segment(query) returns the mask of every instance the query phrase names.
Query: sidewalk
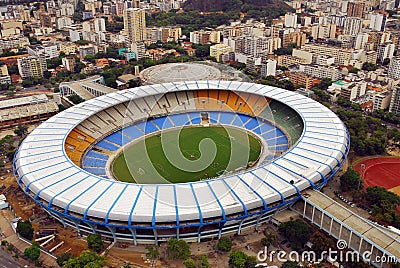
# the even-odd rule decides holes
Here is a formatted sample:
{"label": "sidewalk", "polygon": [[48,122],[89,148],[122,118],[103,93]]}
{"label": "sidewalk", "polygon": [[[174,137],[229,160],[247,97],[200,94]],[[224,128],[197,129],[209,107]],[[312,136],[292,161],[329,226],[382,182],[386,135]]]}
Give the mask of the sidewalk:
{"label": "sidewalk", "polygon": [[[17,234],[13,231],[12,226],[11,228],[10,220],[14,218],[13,213],[9,210],[1,210],[0,213],[0,227],[1,231],[4,236],[2,236],[2,240],[6,240],[21,252],[23,253],[26,248],[30,247],[30,245],[26,242],[18,238]],[[55,259],[42,251],[40,255],[39,260],[43,261],[43,265],[45,265],[48,267],[58,267],[58,264],[56,263],[56,259]],[[34,265],[33,263],[30,264]]]}

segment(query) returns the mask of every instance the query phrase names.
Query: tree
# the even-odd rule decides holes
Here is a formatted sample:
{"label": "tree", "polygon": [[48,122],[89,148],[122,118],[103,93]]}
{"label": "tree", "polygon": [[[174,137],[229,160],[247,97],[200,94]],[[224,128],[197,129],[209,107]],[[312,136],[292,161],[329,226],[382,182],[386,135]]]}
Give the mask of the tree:
{"label": "tree", "polygon": [[22,124],[18,124],[17,128],[14,131],[15,134],[20,137],[24,137],[26,134],[28,129],[26,125]]}
{"label": "tree", "polygon": [[210,54],[210,46],[208,45],[195,45],[192,47],[196,49],[195,52],[196,57],[203,58],[205,58],[209,56]]}
{"label": "tree", "polygon": [[78,104],[84,101],[80,96],[73,94],[75,95],[70,95],[68,98],[69,100],[75,104]]}
{"label": "tree", "polygon": [[351,168],[349,168],[340,178],[340,187],[342,191],[358,190],[362,190],[363,188],[363,184],[362,179],[359,173],[353,169]]}
{"label": "tree", "polygon": [[231,250],[232,246],[232,242],[229,238],[223,237],[219,239],[218,242],[217,246],[218,250],[225,251],[225,252],[229,252]]}
{"label": "tree", "polygon": [[199,257],[198,264],[198,268],[209,268],[210,266],[209,261],[207,255],[202,255]]}
{"label": "tree", "polygon": [[103,246],[102,239],[100,234],[89,234],[87,238],[87,240],[88,248],[96,252],[100,252],[102,250]]}
{"label": "tree", "polygon": [[291,220],[288,222],[283,223],[279,226],[279,230],[281,230],[284,234],[287,239],[291,242],[291,247],[296,250],[298,250],[302,248],[305,243],[309,240],[310,236],[310,228],[303,220],[299,219],[295,220],[296,221]]}
{"label": "tree", "polygon": [[270,245],[275,243],[277,240],[277,234],[274,232],[269,231],[265,233],[265,237],[261,240],[262,245],[269,247]]}
{"label": "tree", "polygon": [[168,255],[170,259],[187,259],[191,255],[190,248],[187,242],[183,240],[179,240],[175,238],[171,239],[170,239],[167,244],[167,249]]}
{"label": "tree", "polygon": [[58,256],[56,261],[58,265],[62,267],[65,262],[66,262],[74,256],[69,252],[64,252],[66,253],[63,253],[59,256]]}
{"label": "tree", "polygon": [[349,69],[349,73],[356,73],[354,74],[358,73],[359,69],[354,67],[353,67]]}
{"label": "tree", "polygon": [[184,264],[186,268],[196,268],[196,265],[194,260],[190,258],[187,259],[183,261],[183,266]]}
{"label": "tree", "polygon": [[30,221],[29,220],[23,221],[19,220],[17,224],[17,230],[16,228],[17,233],[23,237],[29,240],[32,240],[34,232],[34,230]]}
{"label": "tree", "polygon": [[237,250],[233,251],[232,251],[229,257],[229,264],[234,268],[244,268],[247,260],[247,256],[244,252]]}
{"label": "tree", "polygon": [[99,268],[104,266],[105,264],[105,257],[97,254],[88,250],[84,251],[83,251],[79,257],[72,258],[65,262],[63,268],[75,268],[80,267],[95,268]]}
{"label": "tree", "polygon": [[288,261],[284,262],[281,266],[281,268],[295,268],[299,267],[299,264],[297,262],[293,261]]}
{"label": "tree", "polygon": [[40,250],[36,242],[33,242],[31,246],[25,249],[24,254],[26,256],[31,260],[34,261],[38,260],[38,259],[40,255]]}
{"label": "tree", "polygon": [[153,261],[157,259],[158,258],[160,254],[158,250],[158,247],[156,246],[152,247],[154,246],[147,246],[146,249],[147,250],[146,257],[149,259],[153,260]]}
{"label": "tree", "polygon": [[251,268],[256,267],[257,263],[257,258],[254,256],[247,256],[246,262],[245,264],[245,268]]}
{"label": "tree", "polygon": [[362,70],[370,71],[374,71],[378,68],[377,67],[375,64],[367,62],[365,62],[362,66]]}

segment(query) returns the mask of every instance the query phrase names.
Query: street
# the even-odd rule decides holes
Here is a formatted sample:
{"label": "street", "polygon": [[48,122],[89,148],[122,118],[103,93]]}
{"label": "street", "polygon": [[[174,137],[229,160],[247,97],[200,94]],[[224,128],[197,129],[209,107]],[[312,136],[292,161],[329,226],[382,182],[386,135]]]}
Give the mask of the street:
{"label": "street", "polygon": [[0,268],[12,268],[16,267],[20,268],[24,267],[13,259],[13,258],[10,254],[10,253],[6,251],[2,248],[0,248]]}

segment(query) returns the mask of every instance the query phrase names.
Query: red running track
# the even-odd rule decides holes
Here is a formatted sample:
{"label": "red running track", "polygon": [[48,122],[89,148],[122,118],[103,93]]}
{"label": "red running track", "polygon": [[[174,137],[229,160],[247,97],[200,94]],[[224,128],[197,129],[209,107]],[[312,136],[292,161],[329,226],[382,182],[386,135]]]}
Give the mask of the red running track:
{"label": "red running track", "polygon": [[[394,157],[380,157],[378,158],[368,159],[357,164],[354,168],[357,171],[363,176],[364,184],[364,188],[371,186],[381,186],[387,189],[390,189],[395,187],[400,186],[400,158]],[[365,166],[364,174],[361,174],[361,164],[364,164]]]}

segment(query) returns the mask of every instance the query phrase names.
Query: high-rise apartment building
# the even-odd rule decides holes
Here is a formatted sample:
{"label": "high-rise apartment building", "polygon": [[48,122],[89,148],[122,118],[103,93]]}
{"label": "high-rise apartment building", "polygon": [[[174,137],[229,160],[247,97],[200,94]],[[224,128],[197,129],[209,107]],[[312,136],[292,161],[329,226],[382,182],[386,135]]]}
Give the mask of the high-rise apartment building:
{"label": "high-rise apartment building", "polygon": [[39,77],[43,77],[43,72],[47,70],[47,66],[46,59],[44,55],[41,55],[37,56],[33,56],[25,57],[18,59],[18,69],[20,74],[22,78]]}
{"label": "high-rise apartment building", "polygon": [[400,57],[393,57],[390,62],[389,68],[388,71],[388,77],[395,79],[400,79]]}
{"label": "high-rise apartment building", "polygon": [[134,8],[129,8],[124,10],[124,32],[127,39],[128,43],[131,43],[142,42],[146,40],[146,30],[145,11],[144,9]]}
{"label": "high-rise apartment building", "polygon": [[360,18],[356,17],[349,17],[345,19],[344,24],[344,28],[343,33],[346,35],[356,35],[359,33],[360,33],[362,26],[362,21]]}
{"label": "high-rise apartment building", "polygon": [[392,94],[389,108],[389,112],[390,112],[396,115],[400,115],[400,87],[395,87],[393,90]]}
{"label": "high-rise apartment building", "polygon": [[349,2],[347,5],[347,16],[350,17],[356,17],[363,18],[364,12],[364,8],[365,4],[362,2]]}
{"label": "high-rise apartment building", "polygon": [[371,14],[370,26],[369,28],[376,31],[385,31],[387,16],[388,18],[388,13],[384,11],[376,11]]}

